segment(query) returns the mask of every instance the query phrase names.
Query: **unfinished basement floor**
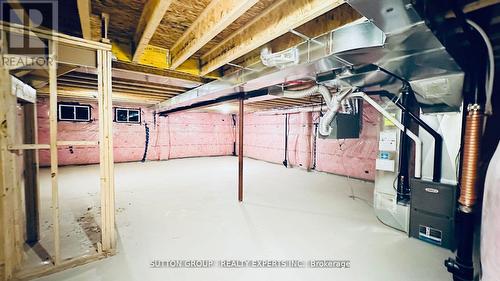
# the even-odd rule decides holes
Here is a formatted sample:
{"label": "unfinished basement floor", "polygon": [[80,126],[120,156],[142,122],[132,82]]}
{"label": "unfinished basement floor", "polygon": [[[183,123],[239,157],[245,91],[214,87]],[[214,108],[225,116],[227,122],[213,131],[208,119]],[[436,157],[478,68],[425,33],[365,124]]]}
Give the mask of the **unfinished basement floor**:
{"label": "unfinished basement floor", "polygon": [[[181,159],[157,162],[115,164],[118,254],[110,258],[42,278],[38,280],[285,280],[446,280],[450,278],[443,265],[444,259],[452,255],[449,251],[407,237],[404,233],[391,229],[378,221],[371,206],[373,187],[371,183],[325,173],[307,171],[245,158],[245,203],[237,203],[237,157],[208,157]],[[66,256],[94,250],[91,242],[81,238],[91,236],[82,223],[82,217],[99,222],[99,218],[92,218],[92,213],[98,216],[99,202],[98,191],[99,165],[61,167],[59,184],[62,215],[61,223],[62,249]],[[249,268],[227,269],[216,267],[205,269],[150,268],[152,260],[200,259],[216,260],[235,259],[310,260],[321,259],[350,260],[351,268],[337,269],[302,268],[290,269],[275,269]],[[42,241],[50,252],[50,222],[43,219],[50,216],[49,207],[42,205],[41,222]],[[41,169],[42,202],[50,197],[50,178],[48,169]],[[356,196],[363,199],[350,199],[351,187]]]}

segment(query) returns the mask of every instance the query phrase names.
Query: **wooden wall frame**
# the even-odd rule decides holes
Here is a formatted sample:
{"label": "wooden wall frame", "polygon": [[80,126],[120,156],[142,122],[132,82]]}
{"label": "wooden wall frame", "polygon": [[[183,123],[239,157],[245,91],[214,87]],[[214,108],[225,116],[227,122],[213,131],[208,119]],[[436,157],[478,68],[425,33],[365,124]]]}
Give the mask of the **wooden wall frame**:
{"label": "wooden wall frame", "polygon": [[[49,57],[55,63],[49,64],[49,120],[50,140],[49,144],[27,143],[16,143],[15,138],[16,110],[17,98],[11,94],[11,86],[9,70],[4,67],[0,69],[0,204],[0,261],[0,281],[13,279],[18,280],[29,279],[49,274],[100,259],[116,253],[115,206],[114,171],[112,128],[113,118],[111,72],[111,45],[66,35],[55,32],[22,26],[4,22],[0,22],[0,60],[8,53],[7,33],[20,33],[45,39],[49,42]],[[99,146],[100,160],[101,218],[102,222],[101,241],[95,254],[76,257],[64,260],[61,259],[59,197],[57,148],[62,145]],[[58,96],[57,77],[58,46],[70,47],[86,53],[95,52],[98,80],[99,128],[99,142],[91,141],[57,141],[57,100]],[[19,150],[34,150],[36,155],[37,149],[49,149],[51,157],[51,184],[52,196],[51,200],[53,223],[54,246],[51,265],[45,265],[27,271],[20,268],[23,257],[24,236],[22,232],[25,222],[19,212],[25,207],[21,206],[20,178],[16,169]],[[34,173],[34,178],[29,181],[38,182],[38,173]]]}

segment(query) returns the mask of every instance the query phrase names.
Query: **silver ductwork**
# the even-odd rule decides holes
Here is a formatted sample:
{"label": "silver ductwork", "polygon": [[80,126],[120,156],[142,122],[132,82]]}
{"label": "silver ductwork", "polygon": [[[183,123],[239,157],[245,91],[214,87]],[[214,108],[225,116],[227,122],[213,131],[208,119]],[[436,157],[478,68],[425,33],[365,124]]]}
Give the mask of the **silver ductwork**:
{"label": "silver ductwork", "polygon": [[176,108],[189,106],[200,102],[213,100],[238,93],[256,90],[284,84],[290,81],[306,78],[314,78],[333,71],[341,73],[334,76],[336,83],[341,82],[366,91],[384,89],[398,94],[403,84],[397,77],[407,81],[412,87],[421,106],[424,111],[457,111],[462,103],[462,89],[464,74],[450,55],[420,17],[408,0],[348,0],[347,3],[362,14],[365,18],[319,36],[293,47],[297,50],[299,55],[298,64],[284,67],[268,67],[260,62],[180,95],[158,105],[156,109],[160,112],[167,112]]}
{"label": "silver ductwork", "polygon": [[328,109],[325,115],[320,119],[319,126],[319,130],[320,135],[325,136],[329,136],[332,130],[331,123],[341,108],[343,100],[348,94],[352,93],[354,89],[351,87],[345,87],[336,94],[332,96],[328,88],[322,85],[316,85],[306,89],[298,91],[293,91],[287,90],[283,91],[283,96],[289,98],[303,98],[311,96],[317,94],[321,94],[326,104]]}

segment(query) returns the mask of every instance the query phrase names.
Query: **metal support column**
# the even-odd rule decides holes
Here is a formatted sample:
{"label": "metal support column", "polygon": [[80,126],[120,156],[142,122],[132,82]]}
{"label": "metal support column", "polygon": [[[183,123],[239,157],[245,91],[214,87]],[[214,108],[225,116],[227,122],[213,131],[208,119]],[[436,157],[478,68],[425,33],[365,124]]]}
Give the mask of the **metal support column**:
{"label": "metal support column", "polygon": [[238,201],[241,202],[243,201],[243,143],[244,133],[243,135],[244,127],[244,99],[242,96],[239,100],[239,139],[238,160]]}

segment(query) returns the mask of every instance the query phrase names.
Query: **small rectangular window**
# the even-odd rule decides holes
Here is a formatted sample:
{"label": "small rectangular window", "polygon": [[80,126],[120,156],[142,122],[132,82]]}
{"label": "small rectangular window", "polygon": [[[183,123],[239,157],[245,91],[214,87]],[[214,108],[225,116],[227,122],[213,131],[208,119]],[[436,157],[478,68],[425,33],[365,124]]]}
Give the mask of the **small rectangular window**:
{"label": "small rectangular window", "polygon": [[119,108],[115,108],[115,122],[122,123],[140,123],[141,121],[141,110],[139,109]]}
{"label": "small rectangular window", "polygon": [[63,104],[59,104],[58,107],[58,120],[63,121],[89,122],[91,118],[91,116],[90,105],[85,105]]}

